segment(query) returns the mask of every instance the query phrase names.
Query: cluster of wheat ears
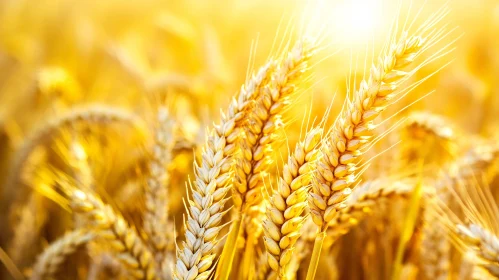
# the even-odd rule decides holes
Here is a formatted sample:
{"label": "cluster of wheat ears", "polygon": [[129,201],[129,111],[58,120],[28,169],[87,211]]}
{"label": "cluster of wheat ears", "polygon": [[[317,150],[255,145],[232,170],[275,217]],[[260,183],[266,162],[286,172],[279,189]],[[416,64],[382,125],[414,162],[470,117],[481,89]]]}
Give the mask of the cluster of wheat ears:
{"label": "cluster of wheat ears", "polygon": [[[5,267],[4,277],[18,279],[181,279],[336,279],[334,259],[342,258],[334,245],[367,217],[384,213],[389,202],[401,202],[399,219],[402,225],[395,240],[390,276],[394,279],[475,279],[499,278],[499,212],[486,185],[494,179],[499,151],[498,138],[465,135],[447,119],[427,112],[414,113],[386,129],[386,124],[402,111],[389,109],[429,78],[418,75],[420,69],[436,61],[442,65],[448,62],[455,41],[449,27],[442,22],[449,11],[443,7],[418,26],[395,23],[385,45],[360,82],[348,88],[347,96],[335,120],[331,121],[332,110],[304,118],[299,138],[284,159],[279,152],[284,131],[288,128],[285,112],[307,93],[306,81],[310,80],[317,54],[325,51],[321,35],[315,37],[305,32],[281,47],[265,64],[252,73],[231,100],[216,124],[208,125],[203,144],[183,136],[183,121],[174,114],[176,100],[161,91],[149,99],[148,117],[102,103],[77,107],[48,121],[43,121],[22,140],[9,164],[7,180],[3,184],[2,200],[11,202],[2,206],[2,220],[13,219],[5,214],[15,212],[15,221],[2,240],[1,260]],[[133,170],[123,170],[123,177],[136,172],[134,184],[116,187],[111,197],[106,197],[101,190],[107,169],[100,160],[115,155],[114,142],[106,143],[102,127],[119,132],[117,138],[135,143],[148,138],[141,152],[143,157],[121,150],[128,160],[135,161]],[[370,170],[372,161],[385,153],[372,154],[372,149],[394,130],[400,131],[401,140],[397,147],[400,169],[389,173]],[[73,86],[63,72],[55,71],[42,76],[41,91],[71,91]],[[184,184],[179,182],[185,151],[194,155],[192,172]],[[65,225],[65,233],[41,232],[51,218]],[[171,203],[184,206],[183,219],[174,220],[170,208]],[[36,258],[27,256],[41,240],[41,235],[47,238]],[[382,234],[375,224],[367,233]],[[184,188],[186,192],[183,198],[176,195]],[[124,210],[138,206],[138,211]],[[365,243],[366,254],[371,248]]]}

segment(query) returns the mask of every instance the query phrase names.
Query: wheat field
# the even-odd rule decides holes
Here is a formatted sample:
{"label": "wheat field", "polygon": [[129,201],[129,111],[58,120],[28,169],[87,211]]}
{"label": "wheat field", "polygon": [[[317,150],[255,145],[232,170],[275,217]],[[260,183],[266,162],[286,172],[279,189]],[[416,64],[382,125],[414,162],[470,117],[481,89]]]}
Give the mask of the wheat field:
{"label": "wheat field", "polygon": [[184,280],[221,279],[288,280],[337,279],[396,280],[499,279],[499,91],[496,85],[499,75],[499,2],[492,0],[309,0],[208,0],[106,0],[2,0],[0,10],[0,279],[137,279]]}

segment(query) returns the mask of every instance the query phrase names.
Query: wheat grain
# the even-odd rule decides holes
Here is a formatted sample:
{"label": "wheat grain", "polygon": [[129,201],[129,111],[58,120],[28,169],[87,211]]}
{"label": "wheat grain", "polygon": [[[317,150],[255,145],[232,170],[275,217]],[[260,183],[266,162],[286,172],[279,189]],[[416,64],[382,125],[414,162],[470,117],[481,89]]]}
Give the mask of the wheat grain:
{"label": "wheat grain", "polygon": [[84,230],[76,230],[65,234],[65,235],[54,242],[47,248],[44,251],[39,257],[33,268],[31,280],[39,280],[52,278],[68,256],[74,253],[79,248],[85,245],[94,238],[94,233]]}
{"label": "wheat grain", "polygon": [[315,128],[305,135],[305,139],[296,145],[294,153],[288,157],[288,162],[283,168],[282,173],[282,177],[278,179],[278,187],[273,193],[270,199],[270,204],[267,208],[267,216],[263,222],[265,233],[264,241],[266,246],[269,264],[272,269],[279,272],[279,278],[285,278],[286,268],[292,257],[295,243],[300,236],[300,230],[303,224],[304,218],[302,215],[307,203],[307,189],[310,183],[315,161],[319,152],[316,148],[321,139],[323,129]]}

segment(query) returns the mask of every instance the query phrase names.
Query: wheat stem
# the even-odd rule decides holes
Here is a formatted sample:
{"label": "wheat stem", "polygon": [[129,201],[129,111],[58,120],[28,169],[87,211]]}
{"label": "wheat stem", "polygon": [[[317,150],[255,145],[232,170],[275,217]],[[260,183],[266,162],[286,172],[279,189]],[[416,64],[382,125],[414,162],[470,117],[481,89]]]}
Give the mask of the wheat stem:
{"label": "wheat stem", "polygon": [[326,234],[325,232],[319,232],[316,237],[315,240],[310,263],[307,273],[306,280],[314,280],[317,269],[319,262],[321,252]]}
{"label": "wheat stem", "polygon": [[229,235],[224,247],[229,249],[223,251],[220,263],[221,267],[219,271],[217,269],[217,273],[216,277],[217,279],[226,280],[229,278],[233,259],[237,248],[236,244],[239,233],[242,227],[242,222],[244,219],[244,215],[240,216],[232,223]]}
{"label": "wheat stem", "polygon": [[409,206],[407,214],[405,220],[402,232],[397,249],[392,276],[392,280],[399,280],[402,269],[403,254],[405,250],[406,246],[410,239],[414,231],[418,214],[420,207],[421,202],[421,198],[423,191],[423,186],[420,180],[415,188],[413,193],[409,202]]}

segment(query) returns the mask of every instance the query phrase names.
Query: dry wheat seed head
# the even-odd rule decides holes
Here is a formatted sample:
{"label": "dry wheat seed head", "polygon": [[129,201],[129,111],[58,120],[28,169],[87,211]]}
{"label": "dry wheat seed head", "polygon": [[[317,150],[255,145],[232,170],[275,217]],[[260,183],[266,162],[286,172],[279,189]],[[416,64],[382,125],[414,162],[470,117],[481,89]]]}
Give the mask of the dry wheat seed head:
{"label": "dry wheat seed head", "polygon": [[156,109],[156,119],[154,131],[154,143],[149,158],[149,172],[145,180],[144,186],[145,190],[145,210],[143,216],[144,223],[143,226],[145,232],[149,239],[149,243],[154,250],[156,261],[161,264],[163,263],[168,243],[173,245],[173,231],[174,225],[169,222],[168,212],[169,202],[168,197],[169,177],[168,166],[172,160],[172,151],[175,144],[175,139],[174,132],[175,124],[166,106],[159,104]]}
{"label": "dry wheat seed head", "polygon": [[48,247],[47,247],[39,257],[33,268],[31,280],[40,280],[52,278],[54,277],[60,267],[64,262],[68,256],[76,252],[77,249],[84,246],[94,238],[94,234],[90,231],[82,229],[69,232],[59,239],[55,241]]}
{"label": "dry wheat seed head", "polygon": [[300,231],[305,219],[303,213],[307,203],[306,197],[310,183],[315,161],[319,152],[317,147],[320,142],[322,134],[322,128],[313,128],[305,135],[305,139],[297,144],[295,148],[294,153],[289,156],[287,164],[283,168],[281,178],[278,179],[276,191],[275,189],[270,198],[270,204],[267,208],[267,215],[263,222],[265,234],[264,240],[270,267],[277,272],[280,278],[284,278],[286,273],[286,267],[292,258],[294,251],[294,246],[297,240],[300,236]]}
{"label": "dry wheat seed head", "polygon": [[222,227],[220,223],[225,212],[224,207],[227,200],[226,195],[231,188],[234,157],[238,151],[236,144],[240,137],[242,124],[247,117],[249,107],[257,95],[262,84],[265,80],[272,66],[272,62],[268,62],[241,88],[236,100],[235,97],[230,104],[226,114],[222,113],[222,120],[210,133],[202,151],[201,161],[194,166],[195,179],[190,188],[192,195],[188,202],[188,216],[185,225],[185,240],[177,251],[177,261],[174,274],[174,279],[207,279],[212,272],[216,254],[214,250],[219,241],[218,235]]}
{"label": "dry wheat seed head", "polygon": [[105,203],[92,191],[91,186],[82,186],[65,174],[55,169],[53,176],[57,178],[56,187],[66,198],[71,210],[82,217],[95,235],[99,238],[106,240],[116,254],[116,258],[127,268],[127,272],[129,276],[135,279],[155,279],[156,271],[154,260],[152,254],[148,248],[143,242],[134,228],[129,226],[125,219],[110,206]]}
{"label": "dry wheat seed head", "polygon": [[[320,228],[323,233],[326,229],[328,224],[335,216],[338,211],[345,206],[344,200],[351,194],[350,186],[356,179],[358,164],[373,138],[373,131],[376,126],[372,121],[388,106],[394,102],[392,99],[400,95],[404,96],[404,91],[410,90],[402,84],[414,74],[415,69],[419,69],[425,62],[419,65],[413,65],[416,57],[440,38],[430,35],[423,37],[425,32],[415,32],[419,35],[410,35],[404,30],[398,40],[390,42],[377,64],[371,67],[369,78],[361,82],[358,91],[353,93],[353,100],[347,100],[331,131],[327,136],[321,148],[322,156],[318,163],[316,177],[309,198],[309,204],[313,220]],[[434,23],[426,24],[431,27]]]}
{"label": "dry wheat seed head", "polygon": [[292,97],[297,91],[299,82],[303,77],[308,69],[309,61],[315,50],[315,41],[307,38],[298,40],[292,48],[282,57],[275,60],[275,68],[271,73],[266,84],[263,84],[259,94],[254,101],[254,107],[249,115],[244,131],[245,135],[241,142],[241,156],[236,163],[235,184],[233,195],[234,203],[237,208],[244,211],[248,207],[259,203],[262,199],[262,193],[263,179],[268,169],[272,165],[274,155],[273,148],[275,144],[278,131],[283,125],[282,115],[292,101]]}

